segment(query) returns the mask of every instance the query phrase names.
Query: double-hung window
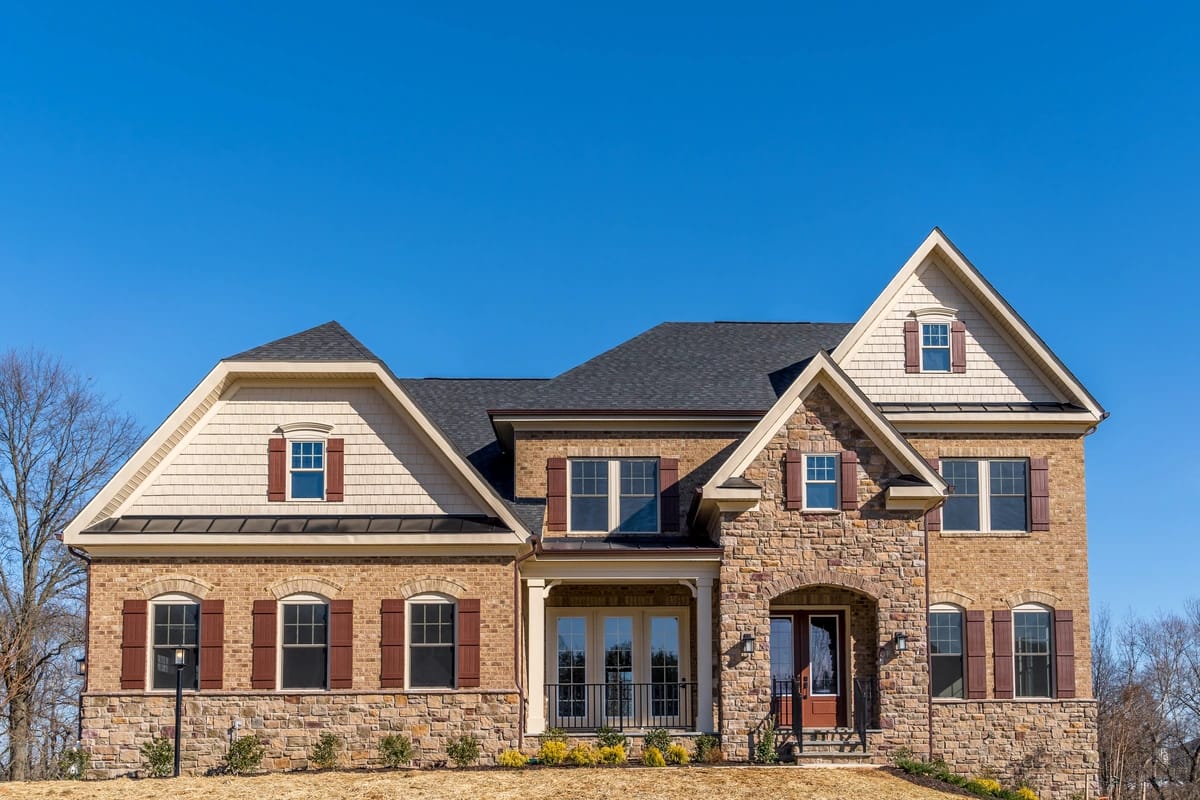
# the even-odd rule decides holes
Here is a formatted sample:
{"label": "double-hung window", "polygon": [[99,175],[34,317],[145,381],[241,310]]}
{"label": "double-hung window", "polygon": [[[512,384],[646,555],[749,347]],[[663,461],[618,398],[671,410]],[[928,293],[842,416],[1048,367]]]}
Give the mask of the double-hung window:
{"label": "double-hung window", "polygon": [[921,323],[921,372],[951,372],[950,324],[945,322]]}
{"label": "double-hung window", "polygon": [[454,688],[456,676],[455,667],[455,603],[441,596],[424,596],[411,599],[408,604],[409,632],[409,688]]}
{"label": "double-hung window", "polygon": [[325,443],[321,441],[290,441],[290,469],[289,482],[291,499],[320,500],[325,499]]}
{"label": "double-hung window", "polygon": [[184,663],[181,676],[183,688],[194,689],[198,687],[198,663],[200,608],[199,603],[188,597],[167,595],[151,601],[153,611],[152,644],[152,689],[176,689],[176,679],[175,653],[178,648],[184,651]]}
{"label": "double-hung window", "polygon": [[930,609],[929,626],[932,676],[932,695],[937,698],[965,698],[964,676],[963,615],[960,609],[951,605],[935,605]]}
{"label": "double-hung window", "polygon": [[570,531],[577,532],[655,533],[660,530],[659,517],[659,463],[657,459],[572,459],[570,463]]}
{"label": "double-hung window", "polygon": [[281,601],[280,625],[282,629],[281,648],[280,685],[281,689],[327,689],[328,661],[328,634],[329,606],[324,600],[315,597],[297,596]]}
{"label": "double-hung window", "polygon": [[1035,605],[1023,605],[1013,610],[1015,677],[1015,696],[1020,697],[1053,697],[1051,627],[1051,615],[1048,609]]}
{"label": "double-hung window", "polygon": [[943,509],[943,531],[995,532],[1024,532],[1029,530],[1029,465],[1027,459],[997,459],[983,460],[943,459],[941,463],[942,476],[952,488]]}
{"label": "double-hung window", "polygon": [[837,455],[807,454],[804,459],[803,506],[804,510],[837,510],[839,506],[838,477],[838,459]]}

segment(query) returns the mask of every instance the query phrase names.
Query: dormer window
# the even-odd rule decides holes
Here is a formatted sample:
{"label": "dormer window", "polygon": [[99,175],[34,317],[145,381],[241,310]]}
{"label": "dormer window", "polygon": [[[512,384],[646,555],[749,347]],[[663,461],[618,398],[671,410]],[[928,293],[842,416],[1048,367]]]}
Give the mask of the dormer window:
{"label": "dormer window", "polygon": [[283,435],[269,440],[268,453],[268,500],[272,502],[296,501],[313,502],[343,502],[345,495],[345,439],[329,437],[333,426],[316,422],[299,422],[280,425],[278,430]]}
{"label": "dormer window", "polygon": [[325,443],[321,441],[290,441],[290,499],[321,500],[325,499]]}
{"label": "dormer window", "polygon": [[923,372],[950,372],[951,366],[950,339],[950,324],[946,322],[938,323],[922,323],[921,328],[921,366]]}

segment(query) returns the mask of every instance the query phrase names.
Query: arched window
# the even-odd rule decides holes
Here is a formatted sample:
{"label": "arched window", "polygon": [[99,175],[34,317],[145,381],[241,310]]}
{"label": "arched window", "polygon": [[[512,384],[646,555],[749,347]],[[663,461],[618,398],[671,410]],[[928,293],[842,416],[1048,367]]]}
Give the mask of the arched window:
{"label": "arched window", "polygon": [[410,598],[407,605],[408,633],[408,688],[455,688],[456,682],[455,646],[456,642],[456,605],[453,599],[437,594],[424,594]]}
{"label": "arched window", "polygon": [[1024,604],[1013,609],[1015,680],[1015,696],[1032,698],[1053,697],[1052,616],[1049,608],[1036,604]]}
{"label": "arched window", "polygon": [[194,690],[198,688],[198,676],[200,608],[199,601],[190,595],[176,593],[160,595],[150,601],[152,623],[150,632],[151,690],[175,690],[177,681],[175,661],[176,649],[184,652],[184,664],[181,675],[183,688]]}
{"label": "arched window", "polygon": [[279,600],[280,650],[280,663],[279,688],[284,689],[326,689],[328,684],[328,648],[329,606],[326,598],[313,594],[295,594]]}
{"label": "arched window", "polygon": [[929,633],[931,653],[931,690],[934,698],[965,698],[963,614],[959,607],[951,604],[939,604],[931,607],[929,615]]}

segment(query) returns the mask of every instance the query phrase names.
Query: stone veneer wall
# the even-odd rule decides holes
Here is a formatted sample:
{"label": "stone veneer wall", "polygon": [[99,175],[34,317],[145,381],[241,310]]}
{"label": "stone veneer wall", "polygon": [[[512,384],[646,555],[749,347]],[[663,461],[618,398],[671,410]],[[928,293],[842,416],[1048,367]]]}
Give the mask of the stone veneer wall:
{"label": "stone veneer wall", "polygon": [[[322,733],[331,732],[342,739],[341,766],[348,767],[379,766],[378,740],[391,733],[408,734],[415,746],[415,764],[424,765],[446,760],[445,742],[466,732],[478,736],[482,745],[481,764],[493,764],[500,750],[518,746],[518,696],[513,692],[466,691],[413,693],[367,693],[348,691],[267,695],[260,694],[208,692],[185,696],[182,727],[181,766],[185,774],[200,774],[221,764],[236,720],[241,725],[232,735],[259,734],[267,741],[263,769],[270,771],[306,768],[311,750]],[[92,776],[104,778],[120,777],[145,768],[139,749],[142,743],[158,736],[174,736],[174,695],[131,693],[84,695],[84,747],[92,754]]]}
{"label": "stone veneer wall", "polygon": [[[720,578],[721,620],[718,656],[720,660],[720,729],[726,756],[739,761],[749,758],[752,736],[770,712],[770,605],[774,599],[807,585],[837,586],[876,600],[879,620],[874,647],[879,659],[880,724],[884,732],[873,739],[873,751],[881,758],[895,748],[906,747],[923,756],[928,750],[928,668],[927,664],[924,542],[918,512],[896,513],[886,511],[881,487],[898,472],[823,388],[815,390],[748,468],[744,476],[764,488],[757,510],[723,516],[721,538],[725,551]],[[787,449],[833,453],[853,449],[859,454],[859,509],[845,512],[811,513],[785,510],[784,457]],[[758,643],[755,653],[743,658],[740,644],[743,633],[753,633]],[[896,654],[890,644],[897,630],[908,635],[908,651]]]}
{"label": "stone veneer wall", "polygon": [[1042,701],[936,701],[933,706],[934,734],[934,757],[943,759],[959,774],[974,776],[988,769],[996,771],[1004,781],[1033,788],[1043,800],[1067,800],[1074,795],[1096,796],[1099,761],[1097,753],[1096,704],[1090,700]]}

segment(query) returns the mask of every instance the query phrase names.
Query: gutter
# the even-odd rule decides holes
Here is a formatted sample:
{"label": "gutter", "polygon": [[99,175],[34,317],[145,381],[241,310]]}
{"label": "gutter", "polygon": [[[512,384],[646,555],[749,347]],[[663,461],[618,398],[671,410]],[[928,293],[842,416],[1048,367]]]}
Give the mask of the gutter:
{"label": "gutter", "polygon": [[514,652],[514,676],[518,697],[518,749],[523,749],[526,707],[526,696],[522,675],[522,643],[521,639],[522,625],[522,609],[520,585],[520,564],[539,553],[541,544],[540,539],[536,536],[531,536],[530,541],[532,546],[529,552],[516,557],[513,562],[513,590],[514,612],[513,638]]}

